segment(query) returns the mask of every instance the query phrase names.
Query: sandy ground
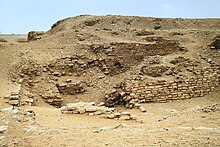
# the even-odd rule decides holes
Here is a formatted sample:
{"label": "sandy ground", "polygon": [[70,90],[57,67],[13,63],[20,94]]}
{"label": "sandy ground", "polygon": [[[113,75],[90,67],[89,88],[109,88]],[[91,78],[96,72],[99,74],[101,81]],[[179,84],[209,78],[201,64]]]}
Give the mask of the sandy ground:
{"label": "sandy ground", "polygon": [[[204,97],[182,101],[178,101],[167,103],[142,104],[147,109],[147,113],[142,113],[138,110],[133,109],[131,110],[125,110],[135,115],[143,120],[143,123],[133,121],[111,120],[106,119],[99,116],[77,115],[67,115],[61,114],[60,110],[53,108],[31,107],[25,107],[22,109],[33,109],[36,115],[35,120],[24,120],[18,121],[11,116],[11,110],[5,111],[1,111],[1,125],[7,124],[8,128],[7,131],[2,134],[6,137],[2,143],[11,146],[205,146],[220,146],[220,107],[219,96],[216,92]],[[219,105],[215,108],[211,106],[217,104]],[[119,110],[124,110],[122,107],[118,107]],[[219,92],[219,88],[215,90]],[[98,129],[100,132],[96,132]]]}

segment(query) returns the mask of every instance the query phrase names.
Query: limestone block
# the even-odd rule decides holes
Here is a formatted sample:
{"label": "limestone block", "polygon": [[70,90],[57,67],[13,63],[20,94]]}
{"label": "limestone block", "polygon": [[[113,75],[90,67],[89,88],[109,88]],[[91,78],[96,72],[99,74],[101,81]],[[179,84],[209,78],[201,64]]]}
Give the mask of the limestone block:
{"label": "limestone block", "polygon": [[89,112],[94,112],[98,110],[94,107],[89,107],[84,109],[86,110],[84,111]]}

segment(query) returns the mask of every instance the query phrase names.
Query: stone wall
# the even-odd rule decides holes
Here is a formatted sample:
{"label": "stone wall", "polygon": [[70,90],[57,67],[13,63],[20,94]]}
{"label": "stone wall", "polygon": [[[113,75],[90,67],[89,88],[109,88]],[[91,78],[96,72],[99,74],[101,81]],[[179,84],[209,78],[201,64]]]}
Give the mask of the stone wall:
{"label": "stone wall", "polygon": [[128,79],[123,88],[124,91],[129,92],[131,96],[132,95],[134,99],[138,99],[139,102],[167,102],[171,100],[188,99],[190,98],[203,96],[209,93],[214,90],[215,87],[219,86],[219,82],[220,78],[219,70],[214,67],[208,67],[201,70],[201,74],[196,77],[189,78],[180,80],[168,81],[159,80],[155,82],[143,82],[140,80],[136,80]]}
{"label": "stone wall", "polygon": [[200,70],[200,74],[195,77],[185,78],[186,79],[181,79],[170,81],[160,80],[149,82],[146,78],[142,77],[128,78],[124,81],[120,88],[116,91],[106,94],[106,104],[110,106],[121,103],[122,104],[129,108],[135,107],[135,103],[160,102],[167,102],[175,100],[180,100],[187,99],[204,96],[214,90],[215,87],[219,86],[220,82],[220,77],[219,66],[215,67],[206,67]]}
{"label": "stone wall", "polygon": [[8,96],[5,96],[4,99],[6,100],[6,104],[7,103],[14,106],[20,106],[20,90],[17,92],[10,92],[12,93]]}
{"label": "stone wall", "polygon": [[63,100],[60,96],[59,94],[53,94],[49,95],[41,95],[41,96],[46,103],[47,101],[47,103],[56,107],[61,107],[62,105]]}

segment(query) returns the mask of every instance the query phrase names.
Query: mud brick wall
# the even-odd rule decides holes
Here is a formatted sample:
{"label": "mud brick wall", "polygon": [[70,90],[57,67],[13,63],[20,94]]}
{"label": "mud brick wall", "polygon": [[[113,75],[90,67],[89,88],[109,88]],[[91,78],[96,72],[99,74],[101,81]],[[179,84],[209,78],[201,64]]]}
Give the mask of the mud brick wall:
{"label": "mud brick wall", "polygon": [[219,86],[220,79],[219,68],[213,67],[207,67],[202,69],[201,68],[200,74],[195,77],[188,78],[183,80],[166,81],[146,82],[145,82],[141,80],[127,79],[124,85],[123,90],[126,92],[130,93],[130,94],[133,98],[134,99],[139,102],[168,102],[174,100],[179,100],[186,99],[203,96],[209,93],[214,90],[215,87]]}

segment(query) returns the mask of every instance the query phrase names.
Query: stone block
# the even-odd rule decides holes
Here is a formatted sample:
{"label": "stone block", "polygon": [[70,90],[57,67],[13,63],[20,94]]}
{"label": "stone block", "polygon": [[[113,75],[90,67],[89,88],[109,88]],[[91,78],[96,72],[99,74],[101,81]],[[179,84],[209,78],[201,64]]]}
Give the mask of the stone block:
{"label": "stone block", "polygon": [[94,115],[101,115],[103,113],[101,111],[98,111],[94,112]]}
{"label": "stone block", "polygon": [[80,114],[82,114],[86,113],[85,109],[76,109],[78,110],[74,110],[76,111]]}
{"label": "stone block", "polygon": [[19,105],[19,100],[10,100],[8,103],[12,105]]}
{"label": "stone block", "polygon": [[86,110],[84,111],[89,112],[94,112],[98,110],[94,107],[89,107],[84,109]]}
{"label": "stone block", "polygon": [[16,96],[20,94],[19,92],[11,92],[11,96]]}
{"label": "stone block", "polygon": [[74,107],[68,106],[65,108],[69,111],[73,111],[77,109]]}
{"label": "stone block", "polygon": [[68,110],[66,106],[61,106],[63,107],[59,108],[61,111],[62,112],[63,111],[67,111]]}
{"label": "stone block", "polygon": [[119,120],[130,120],[131,119],[130,116],[123,116],[119,117]]}
{"label": "stone block", "polygon": [[19,99],[19,95],[11,95],[10,98],[10,100],[18,100]]}
{"label": "stone block", "polygon": [[114,118],[119,118],[121,115],[121,113],[114,113],[113,116],[114,114]]}
{"label": "stone block", "polygon": [[112,119],[114,119],[115,115],[114,117],[114,114],[111,114],[107,116],[107,118]]}
{"label": "stone block", "polygon": [[93,116],[95,114],[93,113],[88,113],[89,116]]}
{"label": "stone block", "polygon": [[126,116],[130,116],[130,112],[121,112],[121,116],[126,115]]}

